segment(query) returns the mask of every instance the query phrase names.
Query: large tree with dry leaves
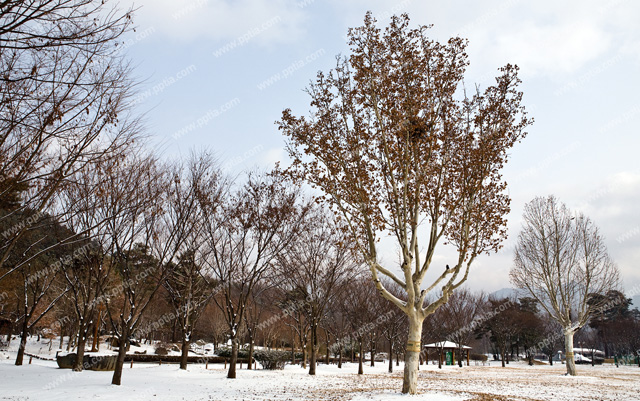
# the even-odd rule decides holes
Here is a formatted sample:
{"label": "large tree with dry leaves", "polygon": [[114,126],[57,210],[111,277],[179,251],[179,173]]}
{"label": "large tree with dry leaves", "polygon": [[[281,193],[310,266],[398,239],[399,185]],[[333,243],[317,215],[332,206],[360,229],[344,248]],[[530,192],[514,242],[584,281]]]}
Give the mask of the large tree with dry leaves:
{"label": "large tree with dry leaves", "polygon": [[[321,191],[346,228],[354,247],[360,251],[369,267],[378,291],[409,316],[409,334],[406,348],[403,393],[416,393],[422,320],[446,302],[452,291],[465,282],[471,265],[479,254],[497,250],[506,235],[505,223],[510,201],[501,172],[510,148],[526,134],[522,131],[532,122],[525,115],[516,67],[509,65],[501,68],[495,83],[482,91],[478,87],[472,95],[466,93],[462,80],[468,63],[465,40],[455,37],[443,44],[427,37],[428,25],[410,29],[408,15],[394,16],[385,31],[377,27],[375,19],[368,13],[362,26],[349,30],[350,57],[338,58],[336,67],[327,73],[320,72],[308,88],[312,108],[310,118],[298,117],[290,110],[284,111],[278,126],[288,138],[288,151],[294,162],[289,170],[293,176],[305,180]],[[400,253],[399,266],[382,265],[378,253],[378,241],[389,234],[394,238]],[[431,264],[438,245],[452,244],[458,252],[449,269]],[[389,278],[405,291],[408,302],[403,301],[386,289],[381,275]],[[433,282],[425,283],[427,272],[436,270]]]}

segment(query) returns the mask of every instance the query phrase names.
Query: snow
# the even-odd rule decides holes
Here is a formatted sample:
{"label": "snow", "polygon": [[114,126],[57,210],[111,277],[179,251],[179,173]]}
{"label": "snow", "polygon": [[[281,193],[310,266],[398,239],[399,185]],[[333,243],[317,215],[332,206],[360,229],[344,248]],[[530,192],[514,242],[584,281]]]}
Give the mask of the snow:
{"label": "snow", "polygon": [[[238,379],[227,379],[224,365],[212,364],[206,370],[204,364],[191,364],[187,371],[181,371],[176,364],[151,364],[137,363],[131,368],[129,363],[125,363],[121,386],[111,386],[112,372],[73,372],[67,369],[58,369],[54,361],[34,359],[29,366],[27,357],[23,366],[14,366],[15,350],[0,351],[0,399],[49,400],[166,400],[171,401],[190,400],[371,400],[451,401],[500,399],[505,400],[640,400],[640,369],[636,366],[578,366],[578,377],[565,376],[565,366],[561,364],[528,366],[525,362],[512,362],[504,369],[495,361],[489,366],[473,365],[469,367],[422,365],[419,376],[419,395],[410,397],[399,394],[402,383],[402,365],[394,367],[394,373],[389,375],[387,363],[376,363],[376,367],[364,366],[365,375],[357,375],[357,363],[345,363],[341,370],[335,365],[318,365],[317,376],[310,376],[299,366],[287,366],[283,371],[247,370],[245,364],[237,372]],[[27,352],[44,356],[55,355],[55,350],[48,352],[48,339],[39,343],[30,338]]]}
{"label": "snow", "polygon": [[[441,342],[437,342],[425,345],[422,347],[429,348],[441,348],[439,347],[448,348],[453,348],[457,349],[459,346],[459,344],[449,341],[439,341]],[[461,347],[464,349],[472,349],[471,347],[464,345]]]}
{"label": "snow", "polygon": [[[58,348],[59,344],[59,337],[51,340],[43,338],[38,342],[36,336],[32,336],[27,339],[26,353],[30,354],[34,354],[44,358],[53,359],[58,352],[62,355],[72,352],[76,352],[75,348],[67,352],[66,347],[69,339],[68,335],[64,337],[64,345],[63,349]],[[85,355],[98,356],[117,355],[117,352],[104,341],[100,343],[99,352],[90,352],[91,346],[91,342],[87,343],[85,349]],[[146,344],[140,343],[140,346],[131,345],[128,353],[133,354],[137,352],[151,355],[155,354],[155,344]],[[19,345],[19,337],[13,336],[8,351],[16,353]],[[177,356],[181,355],[181,351],[168,350],[168,355],[173,356]],[[0,360],[7,358],[7,352],[0,351]],[[188,356],[199,356],[203,353],[197,353],[190,350]],[[192,349],[198,350],[202,348],[196,345],[192,344]],[[25,355],[26,364],[29,357]]]}

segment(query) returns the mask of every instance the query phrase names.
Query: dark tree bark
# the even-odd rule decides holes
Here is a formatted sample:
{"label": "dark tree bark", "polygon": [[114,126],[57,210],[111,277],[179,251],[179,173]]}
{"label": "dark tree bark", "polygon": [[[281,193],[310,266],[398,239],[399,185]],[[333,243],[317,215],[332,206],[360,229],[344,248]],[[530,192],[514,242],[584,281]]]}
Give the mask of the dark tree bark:
{"label": "dark tree bark", "polygon": [[389,373],[392,373],[393,371],[393,342],[391,341],[389,341],[389,364],[388,369]]}
{"label": "dark tree bark", "polygon": [[15,363],[15,365],[19,366],[23,364],[23,360],[28,336],[28,331],[29,325],[27,320],[25,319],[22,325],[21,335],[20,339],[20,343]]}
{"label": "dark tree bark", "polygon": [[239,345],[238,342],[237,337],[233,337],[231,338],[232,346],[230,364],[227,376],[227,378],[231,378],[235,379],[236,377],[236,366],[238,358],[238,349]]}
{"label": "dark tree bark", "polygon": [[79,323],[77,338],[77,355],[75,363],[73,367],[73,371],[79,372],[83,370],[83,362],[85,351],[86,340],[86,336],[87,328],[83,320],[80,320]]}
{"label": "dark tree bark", "polygon": [[363,339],[361,338],[359,338],[358,342],[359,346],[358,373],[360,375],[364,374],[363,373],[363,359],[364,355],[363,350]]}
{"label": "dark tree bark", "polygon": [[183,337],[182,342],[181,352],[180,365],[180,369],[185,370],[187,369],[188,361],[188,353],[190,348],[190,344],[189,340],[185,337]]}
{"label": "dark tree bark", "polygon": [[249,338],[249,346],[248,361],[248,365],[247,369],[250,370],[252,370],[253,360],[254,346],[254,342],[253,335],[250,335]]}
{"label": "dark tree bark", "polygon": [[129,333],[126,329],[125,329],[120,337],[118,342],[119,346],[116,364],[111,384],[114,385],[121,385],[121,381],[124,363],[127,350]]}

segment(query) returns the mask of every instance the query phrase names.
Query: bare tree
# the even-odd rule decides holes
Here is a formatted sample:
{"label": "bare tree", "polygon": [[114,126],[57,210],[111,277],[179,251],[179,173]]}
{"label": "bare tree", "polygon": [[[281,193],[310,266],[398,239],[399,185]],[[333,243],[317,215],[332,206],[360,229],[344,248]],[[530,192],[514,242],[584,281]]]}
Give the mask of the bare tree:
{"label": "bare tree", "polygon": [[65,216],[65,224],[77,234],[77,238],[72,239],[74,243],[86,243],[90,249],[73,263],[62,266],[61,272],[70,290],[68,297],[78,324],[76,336],[77,354],[74,371],[81,371],[83,367],[83,359],[87,337],[93,323],[97,308],[102,307],[101,296],[109,284],[111,271],[108,267],[110,258],[108,251],[113,248],[113,237],[106,228],[105,222],[112,217],[113,205],[108,203],[109,197],[105,190],[110,175],[114,173],[118,158],[103,158],[91,162],[87,167],[71,175],[56,197],[54,206],[62,212],[58,213]]}
{"label": "bare tree", "polygon": [[308,348],[310,332],[311,327],[308,318],[309,314],[303,309],[307,307],[305,299],[307,295],[301,288],[288,288],[283,291],[279,304],[281,314],[287,315],[283,323],[291,329],[292,337],[292,363],[295,363],[295,339],[299,343],[302,354],[301,363],[301,368],[306,369],[308,357]]}
{"label": "bare tree", "polygon": [[[441,370],[444,351],[445,339],[450,332],[447,327],[448,314],[441,307],[428,316],[423,322],[422,339],[424,343],[433,343],[436,345],[435,352],[438,359],[438,366]],[[430,349],[425,349],[426,356],[428,360]]]}
{"label": "bare tree", "polygon": [[338,295],[328,310],[328,316],[324,327],[336,340],[330,347],[332,353],[338,357],[338,368],[342,368],[343,358],[346,344],[344,340],[348,334],[350,327],[350,323],[348,306],[346,305],[347,291],[344,289],[337,294]]}
{"label": "bare tree", "polygon": [[214,301],[223,312],[228,326],[232,349],[228,378],[235,378],[240,326],[243,322],[249,297],[254,288],[272,267],[276,258],[292,241],[298,232],[300,221],[308,207],[299,205],[299,192],[288,188],[283,177],[250,174],[245,184],[226,197],[221,206],[204,198],[209,255],[206,259],[207,267],[214,278],[221,284],[220,291],[222,297],[214,297]]}
{"label": "bare tree", "polygon": [[309,327],[310,335],[310,358],[309,375],[316,375],[316,363],[318,348],[318,328],[323,322],[327,314],[329,305],[334,302],[345,283],[359,273],[359,265],[350,249],[341,244],[342,235],[338,228],[327,214],[329,211],[316,207],[309,213],[301,224],[303,228],[285,252],[280,255],[277,265],[284,285],[299,296],[296,300],[300,305],[299,310],[306,314],[305,319]]}
{"label": "bare tree", "polygon": [[446,317],[443,322],[447,331],[446,337],[458,345],[458,363],[459,367],[463,366],[462,360],[463,356],[463,345],[469,342],[474,334],[471,328],[473,322],[481,311],[485,299],[483,294],[474,294],[464,287],[454,292],[447,303],[441,308]]}
{"label": "bare tree", "polygon": [[[388,367],[389,373],[393,373],[393,357],[394,353],[401,344],[401,340],[406,333],[407,327],[407,318],[405,314],[399,313],[391,313],[396,310],[394,304],[382,297],[382,308],[381,313],[385,315],[389,314],[391,317],[384,322],[381,326],[382,330],[382,334],[387,341],[389,354]],[[387,279],[385,279],[386,283],[385,284],[386,288],[398,298],[402,298],[402,289]]]}
{"label": "bare tree", "polygon": [[527,290],[530,294],[550,316],[560,323],[564,334],[567,374],[576,375],[575,362],[573,352],[573,337],[575,332],[586,324],[594,311],[601,307],[591,294],[604,294],[619,287],[619,272],[608,253],[604,240],[593,222],[582,213],[573,213],[553,196],[543,198],[537,197],[525,206],[523,227],[518,237],[513,266],[510,273],[512,283],[520,288]]}
{"label": "bare tree", "polygon": [[[121,12],[104,1],[88,0],[31,0],[27,1],[3,1],[0,7],[0,80],[0,210],[0,221],[21,211],[30,210],[40,215],[44,212],[54,215],[50,207],[55,195],[67,181],[69,176],[98,159],[119,153],[139,132],[138,121],[128,114],[128,101],[133,85],[129,68],[118,46],[119,37],[131,27],[131,12]],[[4,266],[20,238],[33,227],[23,222],[12,229],[0,244],[0,267]],[[13,262],[0,276],[0,280],[29,263],[36,255]],[[60,239],[53,247],[62,245],[69,239]]]}
{"label": "bare tree", "polygon": [[541,329],[544,336],[544,339],[539,350],[548,357],[549,365],[553,366],[553,359],[556,354],[563,346],[562,332],[562,328],[556,320],[550,317],[547,313],[543,313],[541,317],[542,323]]}
{"label": "bare tree", "polygon": [[177,263],[170,265],[163,283],[179,327],[181,335],[181,350],[180,369],[187,370],[188,356],[194,327],[214,293],[213,281],[204,276],[202,264],[192,249],[184,253],[179,255]]}
{"label": "bare tree", "polygon": [[152,156],[145,155],[141,157],[130,156],[117,168],[113,169],[103,189],[106,197],[105,204],[111,211],[110,215],[105,224],[111,239],[109,273],[118,276],[119,282],[115,287],[105,288],[101,299],[107,307],[107,315],[118,341],[118,357],[112,381],[115,385],[121,385],[122,368],[130,338],[162,282],[164,261],[152,256],[151,241],[159,235],[159,223],[164,191],[167,185],[166,172],[160,170],[156,160]]}
{"label": "bare tree", "polygon": [[[378,291],[409,317],[409,331],[406,349],[403,393],[416,393],[422,321],[448,300],[452,292],[466,281],[470,267],[478,255],[497,250],[506,235],[505,221],[510,201],[500,171],[507,159],[508,150],[525,136],[523,129],[532,122],[525,115],[516,67],[509,65],[501,68],[495,84],[469,98],[460,90],[467,64],[466,41],[456,37],[443,44],[428,38],[426,25],[410,30],[408,16],[393,17],[389,27],[383,32],[375,26],[376,20],[368,12],[364,26],[349,30],[350,58],[338,60],[337,66],[327,74],[321,72],[307,90],[312,99],[311,118],[295,117],[289,109],[284,111],[278,126],[289,139],[288,150],[294,162],[289,172],[324,192],[326,200],[340,217],[350,235],[350,243],[359,250],[370,269]],[[400,251],[399,276],[391,266],[383,266],[378,256],[378,240],[386,233],[393,237]],[[458,254],[448,270],[443,266],[431,266],[438,243],[452,243]],[[383,286],[380,276],[387,276],[404,290],[407,302],[401,301]],[[435,268],[435,281],[427,285],[424,277]],[[436,290],[440,296],[426,305],[427,295]]]}
{"label": "bare tree", "polygon": [[163,283],[180,326],[182,341],[181,369],[187,369],[188,355],[193,328],[210,299],[215,296],[214,281],[205,271],[206,245],[204,201],[220,204],[226,190],[226,184],[212,157],[206,153],[192,155],[186,166],[178,165],[173,168],[167,196],[167,206],[164,213],[166,221],[165,226],[180,237],[184,237],[179,243],[180,254],[176,263],[171,263]]}
{"label": "bare tree", "polygon": [[506,367],[509,362],[509,352],[516,339],[519,329],[516,324],[518,313],[518,306],[516,301],[508,298],[498,299],[488,298],[488,309],[501,312],[493,314],[490,318],[485,321],[479,332],[489,334],[491,340],[495,345],[501,359],[502,367]]}
{"label": "bare tree", "polygon": [[[75,259],[84,249],[76,251],[69,246],[59,247],[46,253],[40,251],[49,248],[61,239],[71,235],[70,231],[49,215],[37,224],[37,229],[30,230],[28,234],[21,237],[14,248],[16,258],[26,257],[31,261],[22,269],[12,274],[20,276],[19,287],[15,289],[18,301],[19,314],[16,320],[21,321],[20,342],[15,364],[22,365],[28,336],[33,327],[44,317],[67,292],[68,288],[60,278],[60,274],[63,265],[75,263]],[[10,264],[13,257],[9,257]]]}
{"label": "bare tree", "polygon": [[76,333],[77,355],[75,363],[73,367],[73,371],[82,371],[83,367],[83,360],[86,342],[88,335],[93,326],[97,310],[97,300],[109,277],[102,272],[108,270],[103,268],[104,254],[98,246],[88,241],[86,242],[92,247],[80,257],[76,258],[74,262],[62,268],[61,272],[69,289],[69,296],[78,325],[78,329]]}
{"label": "bare tree", "polygon": [[254,351],[256,338],[258,333],[275,325],[268,320],[265,320],[265,316],[272,310],[274,301],[278,299],[277,290],[275,284],[270,280],[265,280],[256,286],[249,296],[244,317],[244,327],[247,334],[247,341],[249,345],[248,356],[248,370],[252,369]]}
{"label": "bare tree", "polygon": [[174,177],[166,167],[157,162],[154,156],[144,154],[140,156],[130,156],[116,165],[103,189],[107,197],[105,204],[110,207],[111,213],[105,224],[112,239],[112,246],[109,252],[111,257],[109,269],[120,278],[120,285],[105,292],[102,297],[107,306],[109,320],[119,342],[119,351],[112,384],[120,385],[123,365],[129,340],[139,326],[146,311],[164,281],[167,273],[167,267],[176,262],[179,254],[184,251],[186,242],[190,233],[190,226],[185,224],[187,203],[169,203],[174,188],[171,182]]}
{"label": "bare tree", "polygon": [[345,290],[345,304],[347,308],[347,315],[349,318],[349,334],[341,340],[344,342],[349,341],[352,348],[357,347],[358,353],[358,374],[363,374],[364,358],[365,351],[364,346],[365,339],[369,333],[377,328],[373,322],[376,317],[371,313],[370,302],[375,296],[375,286],[361,274],[349,282],[349,286]]}

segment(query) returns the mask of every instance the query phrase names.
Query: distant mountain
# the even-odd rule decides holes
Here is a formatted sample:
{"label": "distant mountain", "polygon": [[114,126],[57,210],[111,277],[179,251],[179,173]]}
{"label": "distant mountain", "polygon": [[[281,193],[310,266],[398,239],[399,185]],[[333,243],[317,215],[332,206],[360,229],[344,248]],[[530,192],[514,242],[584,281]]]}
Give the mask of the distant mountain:
{"label": "distant mountain", "polygon": [[492,297],[497,299],[512,298],[514,297],[519,298],[523,296],[523,295],[522,291],[514,288],[504,288],[499,290],[498,290],[489,294],[489,297]]}

